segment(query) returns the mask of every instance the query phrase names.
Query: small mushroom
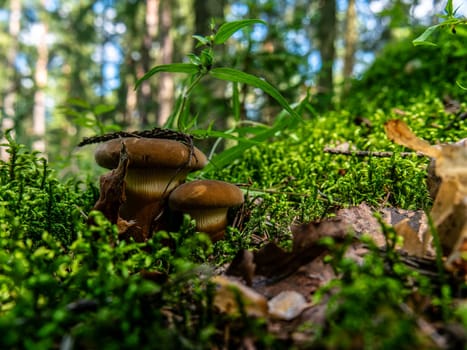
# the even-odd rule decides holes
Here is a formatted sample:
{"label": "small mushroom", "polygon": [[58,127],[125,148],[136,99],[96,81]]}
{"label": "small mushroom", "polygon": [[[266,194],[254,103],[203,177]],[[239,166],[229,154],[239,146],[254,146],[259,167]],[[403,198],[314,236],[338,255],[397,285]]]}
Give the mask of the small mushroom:
{"label": "small mushroom", "polygon": [[178,141],[165,139],[129,137],[129,138],[114,139],[99,145],[95,152],[96,163],[105,168],[112,169],[117,168],[120,158],[121,142],[125,144],[128,154],[129,162],[125,178],[125,201],[119,209],[119,213],[124,220],[135,220],[137,226],[141,227],[141,237],[136,240],[146,240],[154,229],[159,228],[155,223],[163,211],[164,200],[173,189],[185,181],[187,174],[191,171],[203,168],[207,162],[207,158],[200,150],[195,147],[191,150],[189,146]]}
{"label": "small mushroom", "polygon": [[213,180],[195,180],[197,181],[188,182],[179,186],[169,195],[169,207],[173,210],[188,214],[195,220],[197,230],[208,234],[213,242],[217,241],[223,238],[227,224],[227,213],[229,208],[241,205],[244,200],[243,192],[236,186],[223,181]]}

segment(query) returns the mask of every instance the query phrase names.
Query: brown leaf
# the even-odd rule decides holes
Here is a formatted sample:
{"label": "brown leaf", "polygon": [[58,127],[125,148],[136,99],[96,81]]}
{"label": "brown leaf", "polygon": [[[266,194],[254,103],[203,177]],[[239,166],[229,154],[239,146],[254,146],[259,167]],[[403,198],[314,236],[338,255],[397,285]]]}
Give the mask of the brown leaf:
{"label": "brown leaf", "polygon": [[[259,250],[253,253],[254,274],[276,279],[277,280],[289,275],[295,271],[301,266],[309,262],[323,254],[328,249],[323,245],[319,244],[319,240],[324,237],[332,237],[338,240],[342,240],[347,235],[347,225],[345,225],[339,220],[330,219],[325,221],[298,225],[293,225],[291,229],[293,236],[292,252],[287,251],[278,246],[274,243],[269,243]],[[232,262],[227,270],[227,274],[239,275],[247,281],[251,281],[251,263],[248,263],[244,258],[237,256]],[[245,266],[250,266],[246,271]],[[238,254],[244,254],[243,252]]]}
{"label": "brown leaf", "polygon": [[440,145],[441,150],[439,156],[436,158],[435,173],[443,179],[450,177],[456,178],[464,188],[465,192],[467,188],[467,142],[465,139],[455,144],[448,144]]}
{"label": "brown leaf", "polygon": [[467,236],[467,195],[460,198],[456,192],[444,190],[447,189],[452,190],[453,182],[447,181],[442,183],[440,190],[432,210],[431,215],[439,236],[442,248],[445,255],[451,255]]}
{"label": "brown leaf", "polygon": [[230,264],[226,271],[227,276],[228,275],[242,277],[247,285],[251,287],[252,283],[253,277],[255,273],[256,265],[254,262],[254,255],[251,251],[245,250],[240,250],[236,255]]}
{"label": "brown leaf", "polygon": [[[434,166],[434,175],[438,178],[434,182],[435,188],[430,188],[430,193],[436,196],[430,215],[439,236],[444,255],[448,257],[446,263],[447,268],[463,274],[467,279],[467,262],[466,253],[464,249],[467,238],[467,139],[462,140],[454,144],[445,144],[435,147],[414,135],[404,122],[397,120],[390,120],[385,125],[386,132],[389,138],[395,142],[423,153],[435,159],[429,170],[432,176]],[[427,241],[430,231],[426,229],[424,241]]]}
{"label": "brown leaf", "polygon": [[119,163],[117,168],[112,170],[108,173],[101,176],[100,179],[100,195],[92,210],[97,210],[103,213],[103,214],[112,224],[117,224],[119,220],[119,209],[121,205],[125,200],[125,178],[129,160],[127,151],[123,141],[122,144]]}
{"label": "brown leaf", "polygon": [[428,156],[433,157],[438,157],[440,151],[436,147],[432,146],[426,141],[417,137],[409,128],[403,121],[395,119],[396,120],[391,120],[385,123],[384,127],[387,135],[390,140],[401,145],[409,148],[415,151],[418,151]]}
{"label": "brown leaf", "polygon": [[214,296],[214,306],[218,308],[221,312],[233,315],[238,315],[243,312],[250,316],[265,317],[268,315],[268,306],[266,298],[252,289],[244,285],[239,282],[224,276],[215,276],[211,279],[217,286]]}
{"label": "brown leaf", "polygon": [[394,228],[397,234],[403,238],[403,242],[402,249],[408,253],[408,254],[413,255],[420,257],[424,256],[426,251],[424,242],[420,239],[416,231],[410,226],[408,217],[394,225]]}

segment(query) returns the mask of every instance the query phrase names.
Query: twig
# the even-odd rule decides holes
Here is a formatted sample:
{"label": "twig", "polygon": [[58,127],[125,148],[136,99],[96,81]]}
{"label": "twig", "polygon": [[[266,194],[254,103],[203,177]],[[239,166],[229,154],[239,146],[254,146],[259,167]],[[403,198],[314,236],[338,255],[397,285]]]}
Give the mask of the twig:
{"label": "twig", "polygon": [[322,150],[326,153],[343,155],[363,157],[371,156],[376,157],[391,157],[396,154],[402,157],[410,157],[414,156],[420,157],[424,157],[425,155],[419,152],[399,152],[377,151],[363,151],[359,150],[355,151],[349,150],[342,150],[334,148],[326,147]]}
{"label": "twig", "polygon": [[91,144],[105,142],[114,139],[125,137],[154,138],[165,139],[170,139],[180,141],[190,146],[194,145],[193,144],[193,136],[188,134],[183,133],[167,129],[157,128],[152,128],[154,129],[140,131],[128,132],[122,131],[89,137],[83,139],[77,146],[80,147]]}

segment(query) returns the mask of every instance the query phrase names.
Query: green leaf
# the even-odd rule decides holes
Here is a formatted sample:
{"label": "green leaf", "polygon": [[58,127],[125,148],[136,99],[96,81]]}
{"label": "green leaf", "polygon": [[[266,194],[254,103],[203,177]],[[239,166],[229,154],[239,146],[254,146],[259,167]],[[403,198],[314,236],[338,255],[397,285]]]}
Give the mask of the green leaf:
{"label": "green leaf", "polygon": [[461,88],[462,90],[466,90],[467,92],[467,85],[465,86],[464,86],[458,81],[456,81],[457,86]]}
{"label": "green leaf", "polygon": [[199,42],[197,43],[196,47],[207,45],[210,43],[209,39],[203,36],[197,35],[193,35],[192,37]]}
{"label": "green leaf", "polygon": [[427,46],[437,46],[436,44],[431,42],[427,40],[437,29],[440,25],[440,24],[432,26],[431,26],[426,29],[423,33],[412,41],[413,45],[418,46],[424,45]]}
{"label": "green leaf", "polygon": [[448,0],[446,4],[445,9],[444,9],[448,16],[452,17],[454,14],[453,5],[452,0]]}
{"label": "green leaf", "polygon": [[211,130],[201,129],[193,129],[189,131],[191,135],[203,138],[212,137],[227,139],[239,141],[244,142],[244,143],[254,145],[259,144],[259,142],[255,142],[254,140],[239,136],[229,133],[222,131]]}
{"label": "green leaf", "polygon": [[241,117],[240,112],[241,114],[241,105],[240,100],[239,87],[237,82],[234,82],[232,88],[233,92],[232,97],[232,106],[234,118],[235,121],[240,121]]}
{"label": "green leaf", "polygon": [[254,145],[265,141],[290,126],[296,125],[296,119],[286,118],[286,113],[281,113],[272,127],[265,128],[265,130],[256,134],[254,137],[247,139],[239,137],[239,144],[231,148],[225,150],[214,156],[202,171],[204,173],[208,173],[214,169],[220,169],[232,163],[237,159],[248,149]]}
{"label": "green leaf", "polygon": [[99,104],[93,108],[93,113],[97,116],[113,111],[115,108],[114,106],[102,104]]}
{"label": "green leaf", "polygon": [[261,79],[257,77],[241,71],[230,68],[225,67],[213,68],[209,73],[214,77],[218,79],[227,81],[247,84],[262,90],[273,98],[278,102],[280,106],[284,108],[294,119],[301,120],[300,116],[294,111],[286,100],[275,87],[274,87],[266,81]]}
{"label": "green leaf", "polygon": [[200,59],[203,66],[209,68],[212,66],[213,62],[213,54],[211,49],[205,49],[201,51],[200,55]]}
{"label": "green leaf", "polygon": [[246,20],[241,20],[229,22],[222,24],[219,28],[215,35],[213,40],[214,44],[222,44],[226,42],[234,33],[243,28],[255,24],[262,24],[266,25],[266,22],[258,19],[248,19]]}
{"label": "green leaf", "polygon": [[177,73],[192,74],[196,74],[199,70],[198,66],[194,64],[190,63],[173,63],[169,64],[156,66],[149,70],[142,78],[138,79],[135,85],[135,89],[139,88],[142,82],[148,79],[154,75],[161,72]]}
{"label": "green leaf", "polygon": [[86,101],[76,98],[70,98],[65,102],[69,105],[71,105],[76,107],[80,107],[84,109],[90,109],[90,104]]}

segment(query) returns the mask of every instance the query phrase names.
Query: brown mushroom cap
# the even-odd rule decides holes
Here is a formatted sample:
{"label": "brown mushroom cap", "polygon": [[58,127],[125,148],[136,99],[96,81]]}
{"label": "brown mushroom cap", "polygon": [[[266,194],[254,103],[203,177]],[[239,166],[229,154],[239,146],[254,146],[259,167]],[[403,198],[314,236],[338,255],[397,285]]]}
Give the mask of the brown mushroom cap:
{"label": "brown mushroom cap", "polygon": [[114,139],[101,144],[97,148],[95,152],[95,161],[101,166],[112,170],[118,166],[122,140],[125,144],[130,160],[129,168],[175,168],[186,167],[195,170],[203,168],[207,162],[206,156],[197,148],[193,146],[193,153],[190,160],[190,147],[178,141],[167,139],[145,138],[130,137],[128,138]]}
{"label": "brown mushroom cap", "polygon": [[229,208],[242,204],[244,200],[242,191],[236,186],[226,182],[215,180],[197,180],[180,185],[169,195],[169,205],[172,210],[183,212],[188,214],[195,220],[197,229],[208,234],[213,242],[223,238],[227,221],[227,213]]}
{"label": "brown mushroom cap", "polygon": [[243,193],[237,186],[223,181],[215,180],[196,180],[178,186],[171,194],[169,198],[169,204],[172,209],[180,211],[186,211],[194,209],[198,210],[220,208],[227,208],[237,206],[243,203],[244,200]]}
{"label": "brown mushroom cap", "polygon": [[128,153],[129,163],[125,180],[127,195],[133,195],[150,199],[159,198],[165,193],[169,193],[174,188],[184,181],[188,173],[191,171],[203,168],[207,162],[207,158],[198,148],[194,147],[190,158],[190,150],[189,146],[174,140],[149,138],[143,138],[129,137],[131,138],[114,139],[106,142],[99,145],[95,152],[95,158],[98,165],[110,169],[117,168],[120,156],[121,143],[124,142]]}

